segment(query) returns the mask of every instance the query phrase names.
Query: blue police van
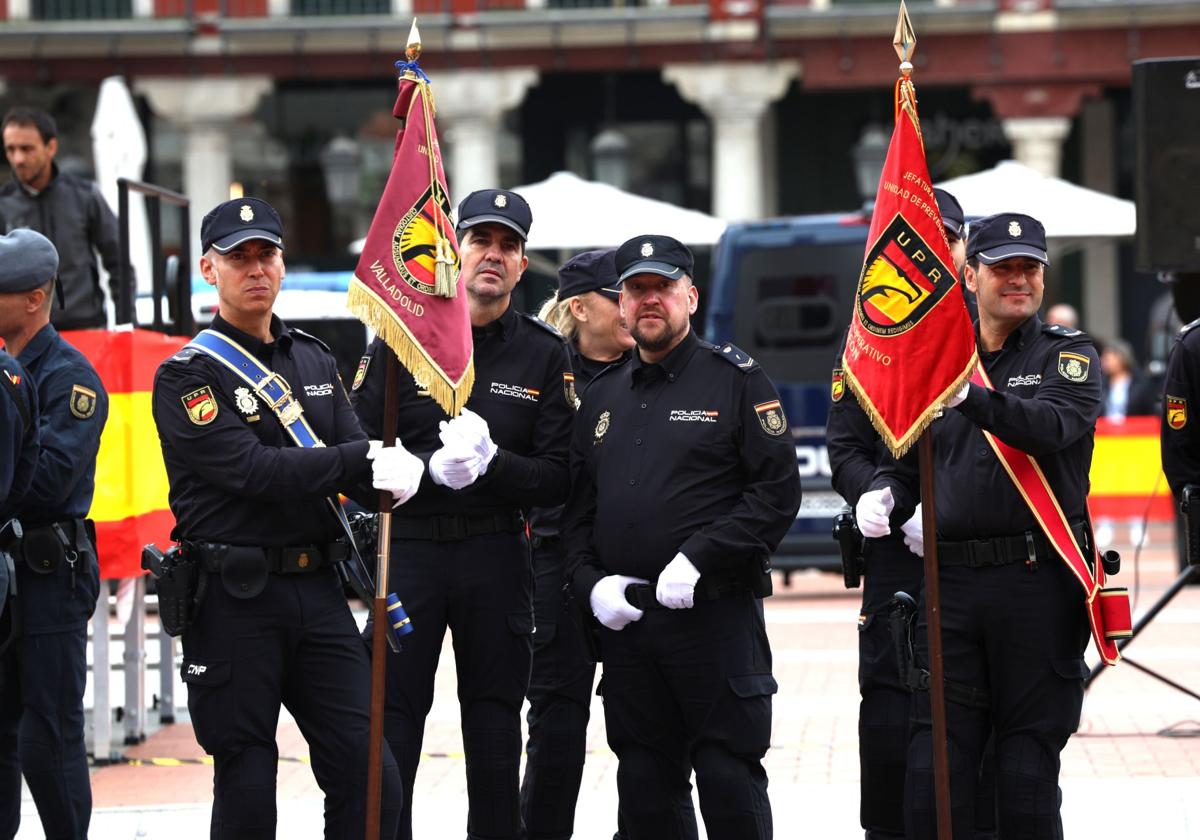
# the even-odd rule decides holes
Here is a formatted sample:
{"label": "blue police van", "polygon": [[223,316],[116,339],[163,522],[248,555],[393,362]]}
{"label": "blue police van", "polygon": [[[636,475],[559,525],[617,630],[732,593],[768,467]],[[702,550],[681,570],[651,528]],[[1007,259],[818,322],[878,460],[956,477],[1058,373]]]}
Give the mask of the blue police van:
{"label": "blue police van", "polygon": [[851,313],[864,253],[870,218],[861,212],[775,219],[730,225],[714,248],[704,335],[713,343],[731,342],[755,358],[776,385],[791,426],[803,491],[801,508],[793,525],[772,561],[787,579],[794,570],[812,568],[832,571],[841,570],[837,544],[831,538],[833,520],[845,503],[833,489],[824,429],[831,402],[831,370]]}

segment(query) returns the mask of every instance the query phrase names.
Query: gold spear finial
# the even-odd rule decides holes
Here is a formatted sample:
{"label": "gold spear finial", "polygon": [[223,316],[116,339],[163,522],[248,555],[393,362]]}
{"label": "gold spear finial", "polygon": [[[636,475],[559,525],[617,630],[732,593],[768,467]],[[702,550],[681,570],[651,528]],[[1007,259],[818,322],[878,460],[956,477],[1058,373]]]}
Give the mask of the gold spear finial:
{"label": "gold spear finial", "polygon": [[893,43],[895,49],[900,61],[900,72],[907,78],[913,70],[912,60],[915,50],[917,39],[910,20],[904,0],[900,0],[900,5]]}
{"label": "gold spear finial", "polygon": [[410,30],[405,54],[408,61],[416,61],[420,57],[422,50],[421,40],[417,26],[416,18],[414,17]]}

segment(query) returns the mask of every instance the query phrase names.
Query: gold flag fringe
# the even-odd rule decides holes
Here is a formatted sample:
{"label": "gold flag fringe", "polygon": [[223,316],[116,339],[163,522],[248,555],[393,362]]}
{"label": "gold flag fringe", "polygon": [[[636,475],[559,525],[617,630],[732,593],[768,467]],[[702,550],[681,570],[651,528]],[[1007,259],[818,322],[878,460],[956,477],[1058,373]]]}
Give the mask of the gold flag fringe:
{"label": "gold flag fringe", "polygon": [[450,259],[449,252],[452,252],[449,242],[439,235],[436,242],[435,281],[435,294],[453,300],[457,295],[457,281],[459,273],[455,268],[454,262]]}
{"label": "gold flag fringe", "polygon": [[900,459],[929,427],[942,410],[945,402],[959,390],[971,377],[978,362],[977,351],[973,350],[966,367],[953,381],[918,417],[909,429],[898,438],[894,436],[883,420],[879,412],[852,370],[843,357],[843,370],[852,391],[874,427],[895,458]]}
{"label": "gold flag fringe", "polygon": [[456,383],[451,381],[443,370],[430,357],[392,310],[356,277],[351,280],[348,292],[347,307],[358,318],[373,329],[396,354],[399,361],[419,382],[426,383],[431,397],[452,417],[456,417],[469,398],[474,382],[473,353],[460,380]]}

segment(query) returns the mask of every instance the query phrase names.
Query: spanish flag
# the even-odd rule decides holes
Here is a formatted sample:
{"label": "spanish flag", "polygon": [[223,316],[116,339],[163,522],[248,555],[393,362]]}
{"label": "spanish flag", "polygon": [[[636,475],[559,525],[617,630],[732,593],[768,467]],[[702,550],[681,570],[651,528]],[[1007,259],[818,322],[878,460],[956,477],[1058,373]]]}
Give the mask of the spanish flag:
{"label": "spanish flag", "polygon": [[939,407],[967,380],[977,363],[974,334],[954,268],[927,167],[913,84],[906,74],[895,85],[895,124],[876,198],[843,364],[845,378],[891,451],[899,457],[916,441]]}
{"label": "spanish flag", "polygon": [[348,294],[348,309],[378,333],[418,382],[428,383],[429,394],[453,417],[468,399],[474,382],[473,349],[467,301],[459,271],[458,243],[450,220],[451,208],[436,130],[434,101],[428,78],[414,59],[396,64],[402,70],[393,116],[401,120],[391,172],[366,239]]}

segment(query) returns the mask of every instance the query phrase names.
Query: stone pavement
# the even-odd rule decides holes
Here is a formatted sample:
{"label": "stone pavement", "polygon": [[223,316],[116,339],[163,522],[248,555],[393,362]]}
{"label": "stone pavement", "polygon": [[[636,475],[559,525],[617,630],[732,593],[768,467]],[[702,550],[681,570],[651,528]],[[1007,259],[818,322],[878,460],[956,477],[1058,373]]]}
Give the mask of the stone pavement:
{"label": "stone pavement", "polygon": [[[767,758],[777,836],[845,840],[863,837],[857,823],[856,594],[843,590],[839,576],[800,574],[766,603],[780,692],[775,701],[773,747]],[[1063,753],[1064,823],[1068,837],[1112,838],[1142,836],[1172,840],[1200,837],[1200,703],[1125,665],[1107,671],[1088,692],[1080,730]],[[125,754],[130,763],[95,768],[92,838],[158,838],[184,840],[207,838],[212,772],[192,737],[184,711],[179,724],[161,729]],[[446,644],[416,792],[415,833],[419,839],[464,837],[466,801],[451,648]],[[1135,660],[1196,691],[1200,689],[1200,587],[1188,587],[1138,639],[1128,652]],[[279,837],[320,838],[322,801],[307,764],[307,749],[291,720],[280,725]],[[604,741],[601,708],[597,701],[589,734],[589,754],[576,822],[579,840],[609,840],[614,825],[616,764]],[[1165,530],[1151,529],[1152,545],[1143,552],[1135,574],[1132,551],[1124,545],[1125,569],[1116,582],[1138,590],[1137,609],[1144,612],[1175,577],[1175,561]],[[20,839],[42,837],[35,810],[26,791]],[[113,697],[123,696],[116,673]]]}

